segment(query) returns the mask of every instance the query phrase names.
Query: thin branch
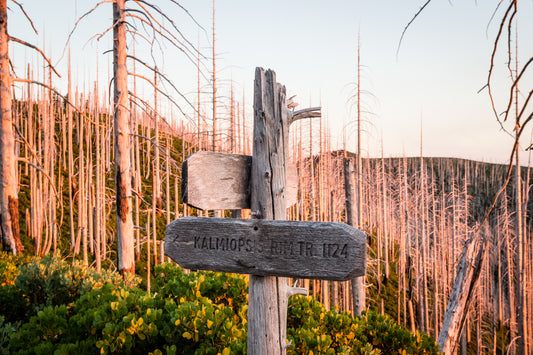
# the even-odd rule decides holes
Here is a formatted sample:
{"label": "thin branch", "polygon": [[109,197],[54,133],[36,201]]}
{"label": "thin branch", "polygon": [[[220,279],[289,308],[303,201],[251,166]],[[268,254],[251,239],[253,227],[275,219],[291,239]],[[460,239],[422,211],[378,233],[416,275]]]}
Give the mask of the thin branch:
{"label": "thin branch", "polygon": [[493,95],[491,85],[490,86],[493,71],[495,58],[498,46],[499,41],[500,41],[504,26],[511,10],[513,6],[513,1],[508,7],[500,24],[500,26],[493,46],[493,50],[491,54],[491,58],[490,63],[489,72],[487,80],[487,86],[492,108],[496,118],[502,129],[504,129],[502,121],[500,119],[496,109]]}
{"label": "thin branch", "polygon": [[57,62],[61,61],[65,54],[66,48],[67,48],[73,34],[77,28],[77,27],[82,20],[93,12],[99,7],[103,4],[108,3],[113,3],[116,1],[114,0],[103,0],[98,3],[90,10],[85,13],[76,21],[72,30],[69,34],[64,48],[61,56]]}
{"label": "thin branch", "polygon": [[90,38],[88,41],[88,43],[91,39],[92,38],[96,37],[97,42],[98,41],[110,31],[114,29],[117,26],[118,22],[117,20],[116,22],[111,25],[113,26],[111,26],[105,30],[105,31],[98,35],[96,35]]}
{"label": "thin branch", "polygon": [[76,112],[87,119],[92,124],[100,126],[105,128],[105,125],[103,125],[94,121],[85,113],[80,110],[73,104],[68,100],[68,98],[63,95],[55,89],[46,84],[37,81],[26,79],[17,78],[13,78],[13,81],[16,82],[26,83],[38,85],[43,87],[51,91],[64,100],[64,102],[73,108],[75,112]]}
{"label": "thin branch", "polygon": [[30,150],[29,151],[34,158],[34,159],[39,160],[39,159],[36,153],[33,149],[30,144],[27,140],[22,134],[14,122],[13,122],[12,126],[17,134],[21,139],[24,144],[25,142],[26,147]]}
{"label": "thin branch", "polygon": [[147,140],[147,141],[151,142],[154,147],[155,147],[163,154],[167,157],[169,158],[171,164],[178,170],[180,170],[180,169],[176,162],[174,158],[173,158],[168,154],[167,154],[165,150],[164,150],[153,140],[149,138],[138,134],[132,133],[130,133],[130,136],[136,137]]}
{"label": "thin branch", "polygon": [[396,53],[396,58],[398,58],[399,52],[401,45],[402,41],[407,30],[414,21],[424,9],[431,1],[432,0],[427,0],[426,2],[418,11],[407,24],[402,32],[398,45],[398,47]]}
{"label": "thin branch", "polygon": [[307,118],[321,117],[321,107],[311,107],[313,108],[308,108],[292,112],[291,113],[291,117],[289,121],[289,124],[291,124],[298,120],[302,119]]}
{"label": "thin branch", "polygon": [[190,13],[190,12],[176,1],[174,0],[170,0],[170,2],[174,3],[174,4],[182,9],[193,21],[199,27],[205,32],[207,32],[206,31],[196,20]]}
{"label": "thin branch", "polygon": [[514,5],[514,9],[509,19],[507,29],[507,46],[508,62],[507,64],[511,79],[512,77],[513,79],[513,71],[511,67],[512,58],[511,57],[512,51],[511,47],[512,39],[511,40],[512,32],[512,26],[513,20],[517,12],[516,3],[515,1]]}
{"label": "thin branch", "polygon": [[524,131],[526,124],[530,122],[533,118],[533,113],[528,116],[528,117],[520,128],[517,132],[515,140],[512,149],[509,160],[509,166],[507,170],[505,182],[496,195],[489,209],[485,215],[483,219],[476,230],[476,232],[480,230],[481,227],[488,218],[494,209],[499,198],[506,189],[510,181],[512,174],[512,169],[514,165],[513,160],[515,154],[519,147],[519,141],[520,137]]}
{"label": "thin branch", "polygon": [[489,27],[492,22],[493,21],[498,10],[502,4],[504,0],[500,0],[498,4],[494,10],[487,24],[487,26],[485,32],[487,37],[488,37],[488,33]]}
{"label": "thin branch", "polygon": [[[151,8],[157,12],[165,19],[170,22],[170,23],[174,29],[180,36],[193,50],[197,55],[201,55],[205,59],[206,57],[201,54],[195,47],[183,34],[176,25],[174,21],[158,7],[143,0],[133,0],[140,6],[145,10],[147,15],[151,17],[152,19],[156,20],[154,16],[143,6],[140,4],[143,4]],[[167,29],[166,28],[160,25],[163,29]],[[203,29],[199,24],[198,26]],[[183,9],[180,4],[179,6]],[[167,32],[171,32],[167,30]]]}
{"label": "thin branch", "polygon": [[[155,32],[164,39],[165,39],[173,46],[183,53],[192,64],[196,66],[196,59],[191,58],[191,54],[189,49],[185,50],[186,46],[185,46],[171,33],[167,29],[160,30],[155,28],[150,21],[148,21],[136,15],[130,13],[125,16],[135,18],[151,27],[154,32]],[[169,35],[164,34],[168,33]]]}
{"label": "thin branch", "polygon": [[9,63],[11,70],[13,74],[13,75],[17,76],[16,75],[15,69],[11,60],[12,59],[9,59]]}
{"label": "thin branch", "polygon": [[[147,101],[142,99],[133,93],[133,92],[129,91],[129,95],[133,97],[136,100],[131,100],[132,104],[133,103],[149,116],[153,116],[152,112],[153,113],[160,119],[170,128],[172,128],[167,119],[154,109]],[[143,107],[138,103],[135,101],[138,100],[146,107]],[[150,112],[148,110],[149,108]]]}
{"label": "thin branch", "polygon": [[[176,87],[167,77],[166,75],[165,75],[155,68],[152,67],[143,61],[136,57],[135,56],[127,55],[127,58],[133,59],[161,77],[162,78],[186,101],[194,111],[195,112],[197,112],[196,108]],[[151,83],[152,85],[153,87],[153,83]]]}
{"label": "thin branch", "polygon": [[514,99],[514,91],[517,86],[519,82],[529,65],[533,63],[533,57],[531,57],[524,66],[514,81],[510,89],[510,94],[508,103],[504,118],[504,123],[507,119],[512,106]]}
{"label": "thin branch", "polygon": [[22,157],[17,157],[16,160],[22,162],[23,162],[31,166],[42,173],[49,181],[52,188],[54,192],[54,196],[57,198],[58,197],[58,193],[54,185],[54,182],[48,173],[45,172],[43,168],[31,162],[27,159]]}
{"label": "thin branch", "polygon": [[29,43],[14,37],[10,36],[9,35],[9,40],[23,45],[35,50],[36,51],[41,54],[44,60],[48,63],[49,67],[53,70],[56,75],[61,78],[61,77],[52,64],[43,51],[37,47]]}
{"label": "thin branch", "polygon": [[31,26],[35,33],[35,34],[39,34],[38,33],[35,27],[33,22],[29,16],[24,9],[24,8],[21,4],[14,0],[10,0],[14,3],[19,6],[19,7],[28,21],[29,21]]}
{"label": "thin branch", "polygon": [[158,92],[164,96],[173,104],[174,104],[183,115],[192,122],[194,120],[186,114],[178,103],[169,95],[165,92],[158,88],[147,78],[139,74],[134,73],[130,73],[128,74],[137,77],[146,81]]}

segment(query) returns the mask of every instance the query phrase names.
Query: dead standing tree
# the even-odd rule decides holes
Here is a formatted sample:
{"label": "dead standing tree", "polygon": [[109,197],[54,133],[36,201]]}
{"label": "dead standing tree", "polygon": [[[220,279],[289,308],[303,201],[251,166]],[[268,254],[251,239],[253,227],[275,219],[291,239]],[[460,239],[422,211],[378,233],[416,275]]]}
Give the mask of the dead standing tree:
{"label": "dead standing tree", "polygon": [[[19,254],[24,250],[20,240],[19,229],[19,209],[17,163],[20,159],[16,156],[15,133],[16,129],[13,117],[11,89],[14,81],[36,84],[52,89],[47,85],[39,82],[15,78],[11,72],[12,68],[9,57],[9,42],[12,41],[21,44],[38,52],[48,64],[55,74],[59,76],[44,53],[40,49],[29,43],[11,36],[8,33],[7,0],[0,0],[0,121],[0,233],[5,251],[10,251],[14,254]],[[10,0],[19,7],[31,25],[33,30],[37,33],[31,20],[22,6],[14,0]],[[33,165],[31,166],[43,172],[43,168]]]}
{"label": "dead standing tree", "polygon": [[[139,0],[128,1],[128,7],[125,0],[113,0],[113,25],[96,37],[99,39],[112,29],[113,33],[113,111],[115,155],[116,219],[118,268],[121,273],[133,273],[135,269],[135,255],[132,192],[133,163],[131,156],[131,145],[132,137],[142,138],[154,146],[154,150],[162,150],[157,143],[157,136],[155,140],[135,133],[138,127],[132,128],[130,106],[130,100],[138,107],[150,106],[134,92],[128,90],[128,76],[132,75],[141,79],[169,101],[170,105],[178,109],[187,119],[192,120],[180,106],[185,105],[194,111],[195,107],[191,103],[168,78],[165,74],[158,70],[155,60],[158,56],[157,48],[163,51],[162,42],[184,54],[195,67],[199,65],[195,60],[199,55],[203,58],[192,43],[187,40],[174,22],[163,9],[149,1]],[[143,60],[137,56],[128,54],[127,47],[127,36],[131,36],[135,40],[139,40],[148,46],[150,55],[154,62],[153,64]],[[158,84],[148,77],[155,77],[167,84],[182,99],[181,103],[169,93],[161,90]],[[128,61],[138,63],[142,69],[148,71],[152,75],[146,75],[128,71]],[[79,22],[108,1],[101,1],[79,18],[69,37],[69,41]],[[169,0],[170,4],[178,7],[182,10],[201,28],[187,10],[173,0]],[[146,33],[142,33],[137,28],[144,28]],[[143,109],[147,114],[149,110]],[[158,115],[155,111],[154,118]]]}
{"label": "dead standing tree", "polygon": [[130,153],[130,133],[128,105],[128,89],[127,80],[128,74],[126,64],[127,53],[126,44],[126,35],[125,0],[118,0],[113,3],[113,40],[114,104],[113,111],[115,142],[115,176],[116,198],[116,218],[117,238],[118,268],[121,273],[135,273],[134,242],[132,206],[132,187],[131,183],[132,165]]}
{"label": "dead standing tree", "polygon": [[8,250],[15,254],[19,254],[22,250],[19,234],[19,226],[18,195],[17,191],[18,187],[15,151],[15,138],[13,126],[13,120],[11,91],[12,79],[9,58],[9,38],[7,30],[7,0],[0,0],[0,113],[1,117],[0,136],[0,223],[2,239],[4,250]]}
{"label": "dead standing tree", "polygon": [[[360,217],[356,219],[356,215],[354,191],[354,185],[353,181],[355,172],[353,160],[349,158],[343,158],[344,169],[345,189],[345,205],[347,224],[355,227],[357,222],[360,226]],[[365,307],[366,300],[365,285],[365,276],[360,276],[351,280],[351,288],[353,308],[354,315],[360,316]],[[359,216],[362,213],[358,212]],[[356,204],[360,207],[362,205]],[[360,177],[358,177],[359,181]]]}

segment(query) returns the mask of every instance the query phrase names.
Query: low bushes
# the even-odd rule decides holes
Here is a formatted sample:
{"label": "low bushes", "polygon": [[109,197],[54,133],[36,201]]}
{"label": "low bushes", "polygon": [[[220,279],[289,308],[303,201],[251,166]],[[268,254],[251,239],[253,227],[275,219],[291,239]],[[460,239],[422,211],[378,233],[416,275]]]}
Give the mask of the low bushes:
{"label": "low bushes", "polygon": [[[247,321],[247,280],[246,276],[208,272],[194,272],[187,274],[178,267],[165,264],[156,267],[152,290],[158,291],[151,295],[137,287],[139,279],[123,280],[118,274],[107,272],[99,274],[78,264],[72,265],[58,259],[48,258],[22,263],[14,269],[3,264],[15,262],[0,255],[0,277],[4,277],[0,297],[11,302],[10,306],[0,301],[0,351],[16,354],[98,354],[102,353],[141,354],[245,354]],[[413,334],[394,323],[390,318],[370,312],[356,319],[347,314],[326,311],[323,305],[308,297],[292,297],[289,302],[287,335],[292,345],[288,349],[288,354],[437,354],[435,341],[422,333]]]}

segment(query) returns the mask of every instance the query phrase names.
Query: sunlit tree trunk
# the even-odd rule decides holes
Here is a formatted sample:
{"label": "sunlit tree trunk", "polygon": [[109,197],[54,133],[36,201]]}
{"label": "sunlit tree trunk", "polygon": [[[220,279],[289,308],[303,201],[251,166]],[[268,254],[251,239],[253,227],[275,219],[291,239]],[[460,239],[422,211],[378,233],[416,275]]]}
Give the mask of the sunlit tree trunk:
{"label": "sunlit tree trunk", "polygon": [[212,36],[213,34],[212,42],[213,40],[212,47],[212,71],[213,69],[212,78],[212,103],[213,125],[212,150],[217,151],[216,139],[217,133],[217,98],[216,63],[215,40],[215,0],[213,0],[213,21]]}
{"label": "sunlit tree trunk", "polygon": [[6,0],[0,0],[0,116],[1,120],[0,127],[0,224],[3,247],[5,251],[9,251],[15,254],[20,254],[23,248],[20,241],[19,230],[19,213],[18,208],[19,202],[17,188],[18,184],[17,179],[17,169],[15,153],[15,142],[13,122],[11,91],[12,78],[10,70],[9,57],[9,38],[7,30],[7,7]]}
{"label": "sunlit tree trunk", "polygon": [[[345,191],[346,197],[346,208],[347,224],[355,226],[356,221],[355,213],[353,191],[353,175],[354,171],[353,162],[350,158],[344,158]],[[355,316],[360,316],[365,307],[365,300],[364,277],[357,277],[351,280],[352,288],[353,312]]]}
{"label": "sunlit tree trunk", "polygon": [[[362,189],[362,172],[361,139],[362,124],[361,109],[361,93],[360,86],[361,82],[360,49],[360,43],[358,39],[357,84],[357,164],[356,169],[357,185],[356,190],[357,188],[357,220],[355,222],[356,227],[362,229]],[[352,280],[352,287],[354,314],[359,316],[366,304],[366,295],[364,283],[365,283],[365,277],[361,276]],[[355,298],[357,294],[357,301]]]}
{"label": "sunlit tree trunk", "polygon": [[118,268],[121,273],[134,273],[135,266],[134,251],[134,239],[132,213],[131,163],[130,154],[130,137],[128,105],[127,73],[126,60],[126,39],[125,0],[116,0],[113,4],[113,11],[114,57],[114,123],[115,145],[115,158],[116,214]]}

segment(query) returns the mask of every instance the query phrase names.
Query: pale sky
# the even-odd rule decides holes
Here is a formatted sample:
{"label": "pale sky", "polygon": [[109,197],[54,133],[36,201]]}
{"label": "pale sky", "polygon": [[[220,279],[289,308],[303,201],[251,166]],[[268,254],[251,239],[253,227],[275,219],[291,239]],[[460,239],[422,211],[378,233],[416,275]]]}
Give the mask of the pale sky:
{"label": "pale sky", "polygon": [[[491,50],[502,12],[497,12],[493,23],[488,22],[499,1],[451,0],[434,0],[414,22],[404,37],[398,57],[396,53],[402,30],[425,1],[370,0],[283,0],[260,1],[254,0],[216,0],[216,44],[218,75],[222,95],[228,95],[229,79],[233,79],[235,89],[239,98],[245,92],[247,112],[252,112],[252,91],[255,66],[276,70],[278,81],[285,85],[289,96],[295,95],[300,108],[321,105],[338,147],[342,146],[342,127],[355,119],[355,112],[347,102],[355,87],[357,38],[359,33],[361,42],[362,90],[371,93],[363,97],[364,107],[372,113],[363,116],[372,123],[364,134],[362,143],[368,156],[380,156],[382,139],[385,156],[420,155],[420,128],[423,121],[423,150],[425,156],[447,156],[502,163],[507,162],[512,140],[500,129],[492,112],[486,91],[477,93],[486,83]],[[27,0],[22,2],[40,34],[36,36],[16,6],[10,3],[9,31],[11,35],[45,48],[57,64],[69,33],[77,18],[94,6],[98,1],[78,0]],[[73,37],[72,46],[73,69],[80,85],[94,86],[97,58],[100,71],[99,82],[106,82],[111,56],[103,52],[112,48],[109,35],[97,42],[91,35],[103,32],[111,23],[111,4],[104,4],[100,9],[83,21]],[[205,29],[205,34],[176,7],[168,7],[167,14],[175,19],[180,29],[195,46],[199,42],[205,56],[211,56],[212,0],[183,0],[179,1]],[[162,68],[193,103],[196,96],[196,70],[179,52],[166,48],[162,61]],[[533,44],[527,36],[533,32],[533,3],[520,3],[519,32],[519,64],[524,63],[533,53]],[[495,93],[502,112],[503,97],[508,93],[509,75],[503,68],[506,58],[498,56]],[[11,49],[15,69],[22,77],[26,61],[38,57],[13,42]],[[348,148],[355,149],[356,139],[353,122],[348,137]],[[67,76],[65,56],[57,66],[63,78]],[[65,79],[54,79],[55,85],[64,92]],[[529,132],[524,139],[523,147],[529,145]],[[527,154],[523,153],[523,164],[527,163]],[[157,0],[157,4],[164,4],[167,0]]]}

